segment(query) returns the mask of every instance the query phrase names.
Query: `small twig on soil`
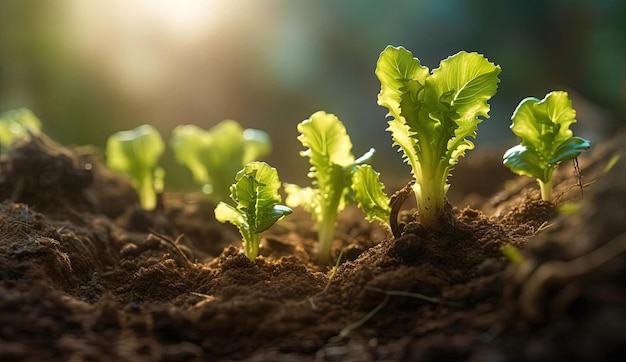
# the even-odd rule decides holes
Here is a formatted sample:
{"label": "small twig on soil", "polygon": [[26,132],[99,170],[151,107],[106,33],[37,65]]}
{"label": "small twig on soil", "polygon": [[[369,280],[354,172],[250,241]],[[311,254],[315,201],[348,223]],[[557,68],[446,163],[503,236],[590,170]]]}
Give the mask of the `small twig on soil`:
{"label": "small twig on soil", "polygon": [[383,293],[389,296],[403,296],[417,299],[437,304],[441,302],[440,298],[432,297],[419,293],[409,292],[405,291],[391,290],[386,290],[376,287],[366,286],[365,289],[377,292]]}
{"label": "small twig on soil", "polygon": [[547,229],[553,225],[554,224],[549,221],[544,221],[534,233],[536,234],[543,231]]}
{"label": "small twig on soil", "polygon": [[340,341],[347,336],[354,330],[360,327],[376,315],[388,302],[391,296],[401,296],[419,299],[430,303],[443,304],[450,306],[457,306],[453,303],[447,303],[440,300],[440,298],[432,297],[423,294],[411,292],[392,290],[386,290],[379,288],[370,286],[366,286],[365,289],[385,294],[385,299],[380,303],[362,318],[342,329],[337,336],[334,337],[329,340],[330,343],[335,343]]}
{"label": "small twig on soil", "polygon": [[194,265],[187,257],[183,251],[178,247],[178,244],[184,235],[185,234],[181,234],[175,239],[177,240],[173,240],[166,236],[152,229],[149,229],[150,233],[151,233],[156,236],[160,239],[166,242],[172,246],[182,258],[187,265],[192,266]]}
{"label": "small twig on soil", "polygon": [[333,337],[329,340],[330,343],[334,343],[339,342],[345,338],[354,330],[360,327],[372,318],[388,303],[389,299],[389,295],[386,295],[382,302],[380,303],[362,318],[355,322],[347,326],[341,330],[337,336]]}
{"label": "small twig on soil", "polygon": [[598,180],[593,180],[581,185],[577,184],[572,185],[568,187],[557,195],[555,198],[555,203],[558,203],[563,196],[568,192],[574,188],[578,187],[582,188],[586,188],[595,183]]}
{"label": "small twig on soil", "polygon": [[404,203],[410,196],[413,192],[412,186],[415,184],[415,180],[411,180],[408,184],[401,189],[397,191],[391,196],[389,204],[391,208],[390,217],[390,225],[394,238],[400,238],[402,231],[398,223],[398,215],[401,207]]}
{"label": "small twig on soil", "polygon": [[573,161],[574,171],[577,178],[577,184],[580,188],[581,198],[583,198],[584,194],[583,190],[582,175],[578,162],[578,158],[574,158]]}

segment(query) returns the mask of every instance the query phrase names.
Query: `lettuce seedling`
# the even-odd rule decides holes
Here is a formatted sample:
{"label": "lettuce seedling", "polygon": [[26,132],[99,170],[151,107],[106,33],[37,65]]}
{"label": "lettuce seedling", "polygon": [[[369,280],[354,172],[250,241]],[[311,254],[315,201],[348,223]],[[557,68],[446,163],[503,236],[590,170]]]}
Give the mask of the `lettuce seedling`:
{"label": "lettuce seedling", "polygon": [[162,138],[158,130],[152,126],[146,124],[131,130],[117,132],[108,138],[106,149],[106,159],[108,167],[131,178],[132,184],[138,194],[141,206],[146,210],[153,210],[157,203],[156,192],[161,192],[163,183],[164,171],[157,166],[165,146]]}
{"label": "lettuce seedling", "polygon": [[549,93],[541,100],[531,97],[522,100],[514,112],[512,118],[511,130],[521,139],[521,143],[506,151],[503,157],[503,164],[516,174],[536,178],[540,186],[541,196],[544,201],[550,201],[552,192],[552,177],[556,166],[565,160],[573,159],[579,156],[581,152],[590,147],[590,142],[582,138],[573,136],[573,132],[569,129],[570,125],[576,122],[576,112],[573,108],[567,93],[563,91],[554,91]]}
{"label": "lettuce seedling", "polygon": [[238,206],[234,207],[224,202],[220,202],[215,209],[215,216],[218,221],[231,223],[239,229],[243,239],[245,255],[252,261],[257,257],[261,240],[261,233],[269,228],[277,221],[287,215],[292,213],[292,209],[280,204],[281,198],[278,192],[281,185],[276,169],[263,162],[251,162],[235,175],[235,183],[230,186],[231,198]]}
{"label": "lettuce seedling", "polygon": [[445,214],[446,193],[448,189],[447,178],[460,157],[475,146],[467,137],[475,138],[477,126],[481,121],[480,117],[488,118],[490,107],[487,102],[497,91],[498,78],[501,68],[488,61],[482,54],[474,53],[460,52],[442,61],[439,67],[431,72],[405,48],[388,46],[380,55],[375,72],[381,83],[381,90],[378,96],[378,104],[389,109],[388,116],[393,117],[387,130],[391,132],[394,142],[404,154],[405,161],[410,164],[415,181],[412,187],[417,202],[420,223],[426,227],[435,229],[439,227]]}
{"label": "lettuce seedling", "polygon": [[184,125],[178,126],[173,130],[170,144],[177,162],[185,166],[190,170],[195,181],[203,186],[203,191],[215,202],[225,201],[229,199],[231,183],[238,171],[242,169],[247,163],[254,161],[270,153],[271,143],[268,134],[262,131],[253,129],[243,129],[236,121],[226,120],[221,122],[207,131],[193,125]]}
{"label": "lettuce seedling", "polygon": [[308,187],[302,187],[292,184],[284,184],[287,195],[286,203],[291,207],[300,206],[311,213],[315,222],[319,240],[318,259],[319,264],[328,264],[330,261],[332,244],[338,213],[343,210],[352,193],[352,176],[357,165],[368,163],[371,159],[375,151],[371,149],[356,161],[351,151],[352,144],[344,126],[335,115],[320,111],[315,113],[308,119],[298,124],[297,128],[300,133],[298,139],[306,149],[300,152],[301,156],[309,158],[311,166],[308,176],[314,179],[313,183],[316,188]]}
{"label": "lettuce seedling", "polygon": [[0,116],[0,153],[5,153],[13,142],[22,139],[27,139],[32,134],[39,134],[41,131],[41,121],[29,110],[25,108],[21,108],[2,113]]}

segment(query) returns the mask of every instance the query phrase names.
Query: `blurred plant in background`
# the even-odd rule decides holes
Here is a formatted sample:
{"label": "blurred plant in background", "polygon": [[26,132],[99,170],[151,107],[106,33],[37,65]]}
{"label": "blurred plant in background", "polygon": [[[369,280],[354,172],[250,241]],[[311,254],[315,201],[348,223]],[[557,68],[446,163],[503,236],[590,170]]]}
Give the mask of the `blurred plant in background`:
{"label": "blurred plant in background", "polygon": [[[396,174],[407,174],[385,134],[385,111],[375,104],[379,86],[373,71],[381,49],[389,44],[409,47],[425,66],[433,67],[447,55],[462,50],[482,52],[503,67],[499,95],[493,99],[490,126],[481,128],[477,143],[491,143],[504,150],[514,140],[507,128],[517,100],[554,89],[568,89],[579,112],[579,134],[594,141],[615,124],[600,125],[599,120],[624,119],[626,112],[626,2],[614,0],[532,0],[503,2],[495,0],[388,1],[358,0],[329,1],[247,0],[119,0],[103,1],[81,0],[52,1],[38,0],[1,0],[0,5],[0,111],[28,106],[42,119],[45,132],[66,145],[90,143],[103,147],[108,134],[149,122],[166,136],[177,124],[194,124],[207,129],[224,119],[237,119],[243,126],[266,130],[280,147],[266,160],[279,169],[290,168],[289,173],[283,172],[286,182],[301,182],[288,177],[307,173],[299,159],[296,124],[320,108],[342,115],[346,127],[360,131],[351,133],[354,143],[377,148],[377,167],[385,178],[388,169],[399,168]],[[191,186],[191,174],[181,167],[180,173],[187,175]],[[172,154],[165,155],[164,164],[173,160]]]}

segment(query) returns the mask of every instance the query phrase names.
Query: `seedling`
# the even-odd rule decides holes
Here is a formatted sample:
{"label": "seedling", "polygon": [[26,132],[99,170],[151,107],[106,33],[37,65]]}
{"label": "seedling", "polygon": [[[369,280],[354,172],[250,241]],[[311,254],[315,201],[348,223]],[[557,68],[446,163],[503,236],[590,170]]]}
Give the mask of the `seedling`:
{"label": "seedling", "polygon": [[39,134],[41,130],[41,122],[31,111],[25,108],[21,108],[3,113],[0,116],[0,153],[5,153],[15,141],[29,138],[31,134]]}
{"label": "seedling", "polygon": [[420,223],[427,228],[438,229],[445,215],[446,194],[449,187],[447,179],[459,158],[475,146],[467,137],[475,138],[477,126],[482,120],[478,117],[488,118],[490,107],[487,101],[496,93],[499,80],[500,67],[489,62],[482,54],[474,53],[460,52],[442,61],[439,67],[431,72],[405,48],[388,46],[381,54],[376,67],[376,74],[381,83],[381,90],[378,96],[378,104],[387,108],[392,119],[387,130],[392,133],[394,142],[404,154],[404,159],[411,167],[415,182],[412,187],[417,202]]}
{"label": "seedling", "polygon": [[106,158],[108,167],[131,178],[132,184],[138,194],[141,206],[146,210],[153,210],[157,203],[156,192],[162,192],[164,172],[157,164],[164,150],[164,143],[160,134],[157,129],[150,125],[141,125],[133,130],[117,132],[108,138],[106,149]]}
{"label": "seedling", "polygon": [[257,160],[270,153],[271,145],[269,137],[265,132],[253,129],[244,129],[235,121],[227,120],[221,122],[207,131],[193,125],[184,125],[176,127],[173,131],[170,143],[177,161],[190,170],[195,181],[203,186],[203,190],[214,202],[229,201],[230,186],[235,176],[247,163]]}
{"label": "seedling", "polygon": [[292,209],[281,204],[281,197],[278,192],[281,185],[276,169],[263,162],[251,162],[235,175],[235,183],[230,186],[231,195],[230,196],[237,206],[235,207],[221,201],[214,210],[216,219],[222,223],[229,222],[236,226],[242,235],[245,255],[253,262],[257,257],[261,240],[261,233],[269,228],[277,221],[287,215],[292,213]]}
{"label": "seedling", "polygon": [[308,176],[314,180],[313,184],[317,188],[307,187],[302,187],[292,184],[284,184],[287,195],[286,203],[291,207],[300,206],[311,213],[316,225],[319,243],[318,256],[318,263],[325,265],[330,263],[333,238],[338,214],[352,197],[353,174],[357,166],[369,163],[375,151],[371,149],[356,161],[351,151],[352,144],[344,126],[335,115],[320,111],[315,113],[308,119],[298,124],[297,128],[300,133],[298,139],[306,149],[299,154],[309,158],[311,166]]}
{"label": "seedling", "polygon": [[590,142],[582,138],[573,136],[573,132],[569,129],[570,125],[576,122],[576,112],[573,108],[567,93],[563,91],[554,91],[549,93],[541,100],[532,97],[522,100],[514,112],[512,118],[511,130],[521,139],[521,143],[506,151],[503,158],[503,164],[516,174],[536,178],[540,187],[542,200],[549,202],[552,198],[552,179],[554,170],[562,161],[577,158],[581,152],[590,147]]}

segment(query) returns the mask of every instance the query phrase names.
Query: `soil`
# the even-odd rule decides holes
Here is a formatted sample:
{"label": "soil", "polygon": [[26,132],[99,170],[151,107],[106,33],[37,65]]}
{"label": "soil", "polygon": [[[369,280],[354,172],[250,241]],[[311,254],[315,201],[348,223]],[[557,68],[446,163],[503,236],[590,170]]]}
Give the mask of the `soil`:
{"label": "soil", "polygon": [[[198,195],[169,193],[162,196],[161,208],[149,213],[138,209],[136,196],[128,182],[107,170],[92,149],[65,148],[44,137],[14,146],[0,161],[0,267],[0,360],[5,361],[370,361],[420,361],[443,360],[480,361],[609,361],[626,360],[626,169],[622,158],[611,168],[607,167],[613,156],[626,154],[622,135],[594,147],[578,160],[584,186],[568,161],[555,172],[555,203],[541,202],[535,181],[513,175],[500,165],[500,155],[485,154],[481,161],[458,166],[452,181],[458,195],[452,223],[439,232],[426,231],[415,220],[412,209],[400,212],[403,234],[395,239],[381,226],[368,223],[357,209],[349,207],[339,217],[333,253],[343,255],[336,268],[315,264],[316,236],[309,215],[300,209],[265,232],[260,257],[252,263],[241,252],[241,240],[236,228],[215,222],[212,205]],[[521,251],[521,260],[514,262],[501,251],[506,244]]]}

